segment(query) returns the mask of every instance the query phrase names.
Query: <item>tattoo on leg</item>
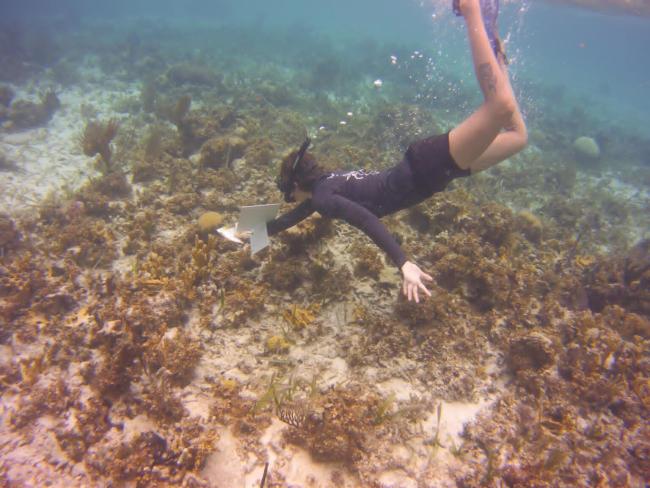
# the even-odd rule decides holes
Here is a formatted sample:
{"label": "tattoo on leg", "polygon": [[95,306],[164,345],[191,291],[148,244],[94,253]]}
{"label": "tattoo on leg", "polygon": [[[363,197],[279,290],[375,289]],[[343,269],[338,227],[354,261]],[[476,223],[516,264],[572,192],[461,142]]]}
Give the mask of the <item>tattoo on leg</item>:
{"label": "tattoo on leg", "polygon": [[495,74],[494,74],[491,66],[489,63],[485,63],[478,66],[478,76],[480,85],[482,86],[487,93],[492,93],[496,92],[496,82],[497,82]]}

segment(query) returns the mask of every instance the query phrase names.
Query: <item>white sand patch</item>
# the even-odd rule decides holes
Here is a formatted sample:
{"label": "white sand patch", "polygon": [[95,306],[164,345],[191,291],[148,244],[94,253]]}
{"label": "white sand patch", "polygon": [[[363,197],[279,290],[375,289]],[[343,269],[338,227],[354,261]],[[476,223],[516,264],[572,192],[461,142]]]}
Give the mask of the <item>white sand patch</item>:
{"label": "white sand patch", "polygon": [[[475,403],[447,402],[442,401],[439,430],[437,436],[439,441],[443,447],[448,448],[458,447],[462,442],[461,435],[464,428],[465,424],[474,420],[482,409],[487,407],[493,402],[485,400]],[[435,436],[438,429],[438,419],[437,410],[431,412],[422,424],[425,433]]]}
{"label": "white sand patch", "polygon": [[246,476],[244,463],[238,454],[239,443],[228,429],[221,431],[219,440],[216,446],[216,451],[207,458],[206,463],[200,474],[209,484],[209,486],[216,488],[226,488],[232,486],[243,487],[254,486],[246,483]]}
{"label": "white sand patch", "polygon": [[[13,132],[0,132],[0,153],[4,155],[20,169],[16,171],[0,172],[0,212],[13,214],[30,209],[52,191],[77,188],[97,172],[93,169],[93,159],[83,154],[79,140],[86,123],[81,111],[89,111],[87,107],[92,106],[92,114],[101,120],[115,117],[112,107],[116,99],[135,89],[129,85],[116,83],[107,83],[103,78],[100,84],[77,86],[55,91],[61,102],[61,108],[56,111],[50,121],[43,127]],[[14,100],[32,98],[34,96],[26,96],[19,91]],[[41,91],[46,91],[45,85]]]}

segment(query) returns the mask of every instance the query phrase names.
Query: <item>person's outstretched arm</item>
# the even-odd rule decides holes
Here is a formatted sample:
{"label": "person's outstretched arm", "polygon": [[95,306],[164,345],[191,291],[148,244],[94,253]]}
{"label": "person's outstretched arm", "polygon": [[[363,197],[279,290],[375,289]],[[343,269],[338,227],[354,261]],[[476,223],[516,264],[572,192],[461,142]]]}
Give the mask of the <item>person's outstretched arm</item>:
{"label": "person's outstretched arm", "polygon": [[306,200],[288,212],[267,223],[267,232],[269,236],[274,235],[291,227],[299,223],[314,213],[315,209],[313,207],[311,200]]}
{"label": "person's outstretched arm", "polygon": [[432,295],[425,286],[423,280],[431,281],[432,277],[425,273],[416,265],[407,259],[405,254],[395,239],[381,222],[378,217],[364,207],[340,195],[329,193],[325,195],[316,197],[314,201],[315,208],[321,213],[329,217],[339,218],[361,230],[379,247],[386,253],[403,274],[403,291],[408,300],[419,302],[419,290],[430,296]]}

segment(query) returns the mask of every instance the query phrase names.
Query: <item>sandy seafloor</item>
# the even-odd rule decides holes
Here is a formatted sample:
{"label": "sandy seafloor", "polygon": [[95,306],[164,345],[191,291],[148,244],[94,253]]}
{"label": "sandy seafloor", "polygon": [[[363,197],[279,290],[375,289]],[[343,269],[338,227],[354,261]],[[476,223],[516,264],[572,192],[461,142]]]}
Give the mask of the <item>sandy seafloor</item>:
{"label": "sandy seafloor", "polygon": [[[139,86],[103,78],[100,84],[88,83],[78,89],[57,91],[62,107],[46,126],[0,135],[0,150],[22,169],[18,172],[9,172],[3,175],[1,205],[11,216],[33,212],[46,196],[76,189],[98,173],[93,166],[93,160],[82,154],[79,145],[79,115],[82,105],[91,103],[98,118],[125,117],[111,109],[115,100],[129,94],[138,94]],[[338,356],[335,344],[338,334],[311,347],[304,346],[293,348],[288,358],[301,364],[299,377],[307,380],[319,376],[319,386],[324,389],[353,380],[375,384],[378,392],[387,397],[393,394],[397,401],[406,401],[414,397],[443,405],[438,437],[446,443],[459,444],[463,426],[494,400],[497,395],[487,393],[476,402],[448,402],[438,400],[423,388],[412,384],[407,375],[394,377],[369,368],[362,377],[350,371],[344,359]],[[53,422],[46,418],[37,422],[28,442],[9,433],[10,415],[15,408],[7,396],[2,401],[3,434],[2,439],[3,465],[11,482],[28,486],[87,486],[90,482],[83,467],[69,463],[50,432]],[[217,372],[247,384],[256,375],[242,372],[256,369],[253,353],[249,357],[243,350],[259,354],[265,352],[255,345],[250,334],[237,331],[233,334],[214,334],[203,332],[195,320],[190,319],[187,328],[206,345],[218,343],[218,348],[211,354],[209,346],[196,373],[197,380],[182,390],[183,403],[190,413],[207,420],[210,414],[205,392],[206,384],[199,379]],[[437,486],[455,486],[444,471],[455,463],[454,457],[442,448],[435,456],[426,451],[433,449],[422,444],[438,427],[436,413],[432,412],[421,424],[423,432],[418,446],[396,446],[391,454],[399,468],[378,473],[377,478],[384,486],[417,486],[418,472],[426,466],[440,472],[440,479],[428,479]],[[339,466],[315,463],[302,448],[286,448],[280,440],[280,431],[287,426],[276,418],[263,435],[261,442],[267,452],[272,471],[282,474],[288,486],[331,486],[333,473]],[[228,429],[219,430],[220,438],[201,473],[211,486],[258,486],[263,468],[257,459],[247,455]],[[141,415],[130,421],[123,434],[127,439],[156,426]],[[330,308],[333,317],[321,317],[325,321],[340,322],[351,304],[344,302]],[[0,353],[2,363],[15,362],[21,352],[4,345]],[[396,288],[401,284],[398,276],[386,269],[385,282]],[[129,266],[128,257],[115,263],[116,271]],[[371,285],[357,293],[371,298],[373,293]],[[356,486],[355,477],[349,476],[343,486]],[[495,374],[495,384],[503,381]],[[73,372],[69,381],[75,381]],[[88,78],[95,79],[91,71]],[[252,327],[265,327],[259,323]],[[36,86],[31,91],[40,92]]]}
{"label": "sandy seafloor", "polygon": [[[163,329],[159,345],[182,334],[202,344],[202,354],[189,381],[167,390],[181,401],[185,418],[193,417],[214,429],[214,442],[200,467],[142,482],[147,486],[171,485],[225,487],[259,487],[265,460],[269,463],[268,486],[314,487],[341,486],[423,487],[454,487],[462,474],[477,468],[467,461],[475,452],[462,453],[464,424],[489,417],[494,406],[509,401],[523,388],[508,367],[497,338],[472,346],[482,372],[466,390],[454,383],[457,369],[465,379],[474,375],[469,357],[445,348],[459,345],[452,339],[440,343],[441,355],[425,362],[402,351],[383,357],[352,357],[350,353],[369,333],[362,319],[353,319],[360,305],[380,316],[391,316],[400,284],[399,275],[384,261],[377,277],[354,277],[350,292],[324,304],[304,328],[291,331],[282,314],[296,304],[306,309],[313,301],[305,291],[263,289],[262,311],[250,319],[229,317],[219,309],[216,298],[211,312],[192,302],[185,307],[186,321]],[[62,448],[60,430],[74,430],[81,407],[75,405],[76,413],[41,411],[30,418],[27,426],[16,426],[16,415],[29,406],[29,392],[62,381],[78,396],[79,405],[97,394],[84,375],[86,364],[99,360],[99,350],[78,360],[73,359],[41,368],[34,379],[26,367],[52,347],[48,326],[82,330],[92,323],[91,311],[99,297],[89,286],[87,294],[69,291],[78,301],[63,313],[24,309],[15,315],[10,338],[0,348],[3,377],[0,447],[3,482],[10,486],[112,486],[106,473],[89,470],[86,461],[95,444],[77,461]],[[38,220],[40,202],[49,195],[64,209],[89,178],[102,178],[92,158],[83,154],[78,140],[83,129],[82,106],[91,105],[94,119],[116,118],[138,137],[143,137],[142,119],[129,123],[130,114],[115,111],[116,101],[139,96],[141,84],[114,79],[91,69],[83,69],[78,85],[56,90],[62,106],[45,126],[16,132],[0,132],[0,151],[21,169],[0,174],[0,209],[18,222],[26,222],[23,233],[33,232],[36,245],[40,242]],[[261,409],[262,422],[245,431],[234,415],[215,420],[215,397],[234,388],[241,403],[255,404],[268,388],[272,373],[278,374],[280,386],[292,381],[301,393],[314,381],[322,396],[338,388],[360,388],[386,400],[386,418],[373,410],[382,429],[350,470],[344,462],[317,462],[306,447],[287,440],[288,424],[280,420],[269,404]],[[503,209],[539,211],[529,202],[567,199],[606,211],[608,206],[594,201],[594,195],[623,203],[624,213],[609,214],[583,257],[584,266],[612,251],[619,251],[648,236],[649,190],[647,184],[633,177],[638,168],[631,168],[627,177],[620,179],[621,169],[579,170],[570,192],[551,196],[536,178],[543,169],[530,167],[537,161],[544,163],[545,154],[533,138],[522,156],[504,164],[499,171],[477,177],[477,186],[492,193],[472,208],[453,217],[456,224],[482,220],[476,209],[493,198]],[[118,214],[103,219],[112,229],[117,254],[108,267],[85,265],[74,281],[80,290],[95,277],[112,273],[136,284],[135,268],[152,256],[122,252],[130,212],[150,206],[149,183],[134,183],[133,197],[115,199]],[[112,396],[112,410],[106,414],[112,425],[95,445],[113,446],[136,439],[141,433],[160,432],[171,445],[170,422],[162,423],[138,403],[132,410],[126,405],[146,389],[146,382],[133,380],[126,404]],[[159,248],[187,243],[185,236],[202,210],[212,210],[203,202],[188,212],[174,213],[155,205],[156,229],[150,239]],[[363,239],[341,223],[313,253],[331,259],[329,270],[348,264],[350,245]],[[219,210],[232,222],[237,204],[249,203],[252,181],[237,185]],[[277,353],[269,352],[268,338],[283,334],[290,338],[290,346]],[[466,311],[454,319],[454,331],[473,329],[475,317]],[[228,268],[253,283],[265,280],[260,270]],[[17,98],[34,95],[49,85],[15,88]],[[166,300],[164,289],[155,289],[150,298],[153,309]],[[416,421],[401,423],[399,412],[420,409]],[[34,339],[22,338],[16,327],[26,326],[40,331]],[[41,259],[58,262],[75,253],[73,244],[59,256],[51,255]],[[395,218],[389,225],[413,237],[414,230]],[[459,237],[453,228],[434,237],[437,243]],[[244,155],[233,163],[235,170],[243,172],[249,163]],[[292,146],[280,142],[274,153],[273,162]],[[642,486],[641,475],[629,473],[629,486]],[[567,307],[552,320],[583,313]],[[494,312],[491,319],[497,325],[511,316]],[[477,463],[487,466],[498,461],[488,455]],[[289,243],[276,239],[272,247],[276,251]],[[127,475],[125,484],[135,486],[137,475]],[[489,485],[492,481],[479,475],[478,485]],[[166,276],[146,276],[150,282],[170,278]],[[236,248],[220,247],[220,252],[237,253]],[[452,192],[454,206],[464,198]],[[199,151],[184,159],[196,162]],[[192,111],[208,105],[194,102]],[[452,122],[437,118],[439,125],[446,126]],[[295,257],[307,266],[308,256]],[[142,205],[137,202],[146,193],[148,200]],[[523,332],[515,325],[512,337]],[[166,190],[161,202],[174,193]],[[235,127],[229,132],[247,135]],[[18,377],[7,373],[19,369]],[[105,462],[110,463],[110,447]],[[267,192],[270,201],[277,196]]]}

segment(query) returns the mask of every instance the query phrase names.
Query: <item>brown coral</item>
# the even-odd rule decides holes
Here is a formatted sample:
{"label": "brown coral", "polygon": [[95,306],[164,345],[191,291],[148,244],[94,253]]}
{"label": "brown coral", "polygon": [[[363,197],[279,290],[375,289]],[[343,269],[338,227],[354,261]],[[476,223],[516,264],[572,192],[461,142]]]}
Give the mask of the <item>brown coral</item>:
{"label": "brown coral", "polygon": [[553,365],[555,358],[555,352],[552,340],[547,336],[540,332],[535,331],[510,340],[506,361],[513,372],[517,373],[521,371],[530,370],[538,371]]}
{"label": "brown coral", "polygon": [[650,316],[650,240],[644,240],[635,245],[625,256],[605,259],[596,263],[586,271],[586,290],[589,301],[589,305],[592,310],[599,312],[608,304],[618,304],[632,311]]}
{"label": "brown coral", "polygon": [[235,136],[226,136],[224,137],[215,137],[208,140],[201,146],[199,162],[202,167],[210,168],[229,167],[232,161],[243,156],[246,145],[245,139]]}
{"label": "brown coral", "polygon": [[0,213],[0,257],[3,257],[8,250],[17,247],[20,238],[20,235],[13,221],[8,215]]}
{"label": "brown coral", "polygon": [[110,145],[117,134],[119,127],[119,122],[115,119],[111,119],[106,122],[92,121],[88,122],[80,138],[80,142],[83,152],[87,156],[92,157],[98,154],[100,155],[106,172],[111,171],[111,161],[112,153]]}

